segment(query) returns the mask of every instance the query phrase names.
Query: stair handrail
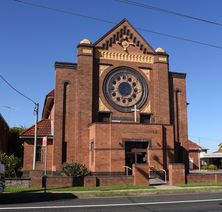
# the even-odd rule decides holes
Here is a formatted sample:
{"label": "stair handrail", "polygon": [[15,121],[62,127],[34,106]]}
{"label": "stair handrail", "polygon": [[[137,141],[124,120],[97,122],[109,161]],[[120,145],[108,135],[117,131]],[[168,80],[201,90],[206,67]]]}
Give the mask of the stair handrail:
{"label": "stair handrail", "polygon": [[129,176],[128,173],[129,170],[132,170],[132,168],[128,166],[123,166],[126,170],[126,176]]}
{"label": "stair handrail", "polygon": [[167,183],[167,177],[166,170],[162,169],[157,169],[153,166],[150,166],[149,169],[149,175],[150,177],[150,172],[153,170],[151,170],[153,167],[154,171],[163,171],[164,173],[164,183]]}

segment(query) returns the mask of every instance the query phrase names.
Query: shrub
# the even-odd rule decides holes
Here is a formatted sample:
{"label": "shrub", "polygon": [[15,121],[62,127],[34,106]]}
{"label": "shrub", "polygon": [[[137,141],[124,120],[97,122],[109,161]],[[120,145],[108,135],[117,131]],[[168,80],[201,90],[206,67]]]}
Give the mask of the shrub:
{"label": "shrub", "polygon": [[22,168],[22,162],[21,158],[15,157],[14,154],[10,155],[6,155],[5,153],[0,155],[0,162],[4,164],[5,166],[5,177],[18,177],[18,174],[21,175],[20,169]]}
{"label": "shrub", "polygon": [[202,165],[201,168],[203,170],[207,170],[208,168],[208,166],[206,165]]}
{"label": "shrub", "polygon": [[217,170],[217,166],[213,164],[209,164],[211,165],[208,165],[208,170]]}
{"label": "shrub", "polygon": [[71,163],[73,164],[63,163],[63,169],[64,173],[68,176],[72,176],[76,177],[85,176],[89,174],[89,172],[85,165],[83,164],[78,163],[76,162]]}

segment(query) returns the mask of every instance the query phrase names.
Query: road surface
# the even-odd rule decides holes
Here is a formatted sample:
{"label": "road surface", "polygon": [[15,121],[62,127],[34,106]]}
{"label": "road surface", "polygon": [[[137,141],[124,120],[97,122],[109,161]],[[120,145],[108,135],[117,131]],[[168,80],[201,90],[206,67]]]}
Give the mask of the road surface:
{"label": "road surface", "polygon": [[217,212],[215,211],[222,212],[222,192],[213,192],[203,193],[193,192],[188,194],[175,193],[171,194],[154,194],[147,196],[134,197],[130,196],[126,197],[117,197],[97,198],[79,199],[70,193],[16,193],[18,194],[5,193],[0,195],[0,212],[3,211],[41,211],[53,212],[62,211],[80,211],[99,212],[97,211],[108,212],[112,211],[116,212],[121,211],[133,212],[137,211],[156,212],[162,211],[167,212],[185,212],[189,211],[196,212]]}

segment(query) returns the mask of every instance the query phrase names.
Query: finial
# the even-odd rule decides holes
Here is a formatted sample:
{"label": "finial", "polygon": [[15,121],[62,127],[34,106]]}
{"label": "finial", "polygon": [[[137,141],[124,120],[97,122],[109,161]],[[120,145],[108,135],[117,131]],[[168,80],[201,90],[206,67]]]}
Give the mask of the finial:
{"label": "finial", "polygon": [[155,50],[155,52],[164,53],[165,53],[165,50],[163,48],[159,47]]}
{"label": "finial", "polygon": [[84,39],[80,41],[80,44],[91,44],[91,43],[88,39]]}

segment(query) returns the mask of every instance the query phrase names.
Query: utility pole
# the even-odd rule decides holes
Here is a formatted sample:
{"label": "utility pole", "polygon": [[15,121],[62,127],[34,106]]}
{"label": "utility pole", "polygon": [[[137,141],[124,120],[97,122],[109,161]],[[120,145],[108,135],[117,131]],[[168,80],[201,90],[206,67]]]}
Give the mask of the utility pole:
{"label": "utility pole", "polygon": [[38,124],[38,118],[39,104],[37,103],[35,103],[35,110],[34,108],[35,116],[35,126],[34,141],[34,146],[33,150],[34,148],[33,155],[33,170],[37,169],[36,168],[36,152],[37,140]]}
{"label": "utility pole", "polygon": [[32,99],[27,96],[21,92],[12,85],[0,74],[0,78],[12,89],[20,95],[22,96],[33,103],[34,103],[35,107],[34,109],[35,115],[35,129],[34,140],[34,144],[33,161],[33,170],[35,170],[36,166],[36,152],[37,138],[37,134],[38,128],[37,130],[38,119],[39,103],[37,103]]}

